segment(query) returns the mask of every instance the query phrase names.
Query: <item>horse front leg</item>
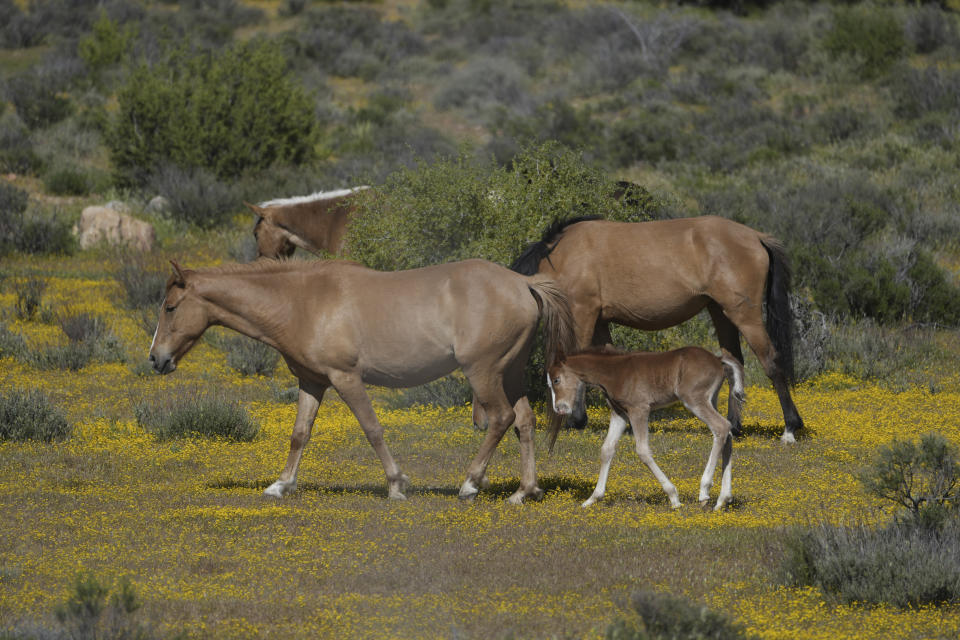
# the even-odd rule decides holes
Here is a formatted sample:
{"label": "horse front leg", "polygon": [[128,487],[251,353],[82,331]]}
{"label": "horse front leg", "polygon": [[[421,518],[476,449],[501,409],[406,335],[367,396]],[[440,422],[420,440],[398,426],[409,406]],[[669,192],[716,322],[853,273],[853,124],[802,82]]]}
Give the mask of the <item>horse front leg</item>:
{"label": "horse front leg", "polygon": [[611,409],[610,422],[607,435],[601,448],[601,466],[597,484],[595,489],[590,497],[582,503],[581,507],[587,507],[602,499],[604,495],[609,471],[615,452],[617,444],[627,427],[628,422],[621,416]]}
{"label": "horse front leg", "polygon": [[299,389],[297,414],[290,442],[290,448],[286,464],[278,480],[269,486],[264,492],[266,496],[279,498],[296,490],[297,482],[297,472],[303,451],[310,438],[312,427],[325,391],[327,387],[323,385],[318,385],[301,380]]}
{"label": "horse front leg", "polygon": [[339,375],[331,375],[331,381],[334,387],[351,410],[357,419],[367,438],[382,463],[388,484],[388,498],[402,500],[406,498],[404,492],[409,484],[409,478],[402,473],[386,445],[383,436],[383,427],[379,422],[369,397],[359,376],[344,373]]}

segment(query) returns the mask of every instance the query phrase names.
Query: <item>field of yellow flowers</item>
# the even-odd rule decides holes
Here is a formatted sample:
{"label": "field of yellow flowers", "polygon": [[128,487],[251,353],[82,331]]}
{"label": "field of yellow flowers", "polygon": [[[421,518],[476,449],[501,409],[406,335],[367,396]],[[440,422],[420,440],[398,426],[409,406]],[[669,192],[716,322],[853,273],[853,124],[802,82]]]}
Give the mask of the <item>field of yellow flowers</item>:
{"label": "field of yellow flowers", "polygon": [[[516,508],[505,501],[518,484],[518,446],[512,437],[503,441],[488,473],[493,484],[472,505],[458,502],[457,489],[482,437],[472,429],[469,408],[380,410],[388,444],[412,482],[406,502],[388,501],[381,467],[348,409],[331,392],[322,407],[301,468],[299,492],[278,502],[261,495],[282,469],[296,406],[279,400],[276,390],[295,384],[289,373],[243,378],[227,367],[222,352],[202,342],[170,377],[149,376],[140,365],[151,337],[119,303],[118,285],[97,258],[75,258],[69,263],[26,257],[9,265],[9,281],[32,273],[48,280],[42,304],[53,310],[69,308],[101,313],[129,355],[126,363],[91,364],[79,371],[39,371],[11,357],[0,360],[0,388],[41,388],[64,410],[75,427],[71,438],[56,444],[0,442],[0,629],[29,621],[48,621],[78,572],[91,572],[111,582],[127,576],[144,602],[142,617],[159,633],[215,638],[420,637],[601,637],[632,591],[644,588],[686,596],[725,613],[760,638],[956,638],[960,633],[960,609],[940,607],[906,612],[890,608],[833,605],[817,591],[778,586],[778,538],[784,526],[823,519],[884,518],[855,477],[881,444],[935,430],[960,445],[960,377],[953,371],[935,371],[937,385],[896,391],[831,373],[800,386],[794,395],[809,430],[793,447],[778,442],[783,420],[772,388],[748,388],[744,436],[734,444],[734,503],[724,513],[703,512],[696,504],[698,480],[711,443],[704,426],[682,411],[663,411],[651,424],[655,459],[679,488],[685,507],[673,512],[654,477],[637,461],[629,436],[621,441],[604,501],[590,509],[579,508],[595,481],[606,411],[593,410],[590,430],[562,433],[552,457],[538,447],[538,472],[545,499]],[[249,443],[188,439],[160,442],[136,426],[131,403],[144,398],[158,398],[185,385],[233,390],[261,425],[261,435]],[[66,340],[55,323],[16,320],[11,287],[0,288],[0,311],[8,327],[36,348]]]}

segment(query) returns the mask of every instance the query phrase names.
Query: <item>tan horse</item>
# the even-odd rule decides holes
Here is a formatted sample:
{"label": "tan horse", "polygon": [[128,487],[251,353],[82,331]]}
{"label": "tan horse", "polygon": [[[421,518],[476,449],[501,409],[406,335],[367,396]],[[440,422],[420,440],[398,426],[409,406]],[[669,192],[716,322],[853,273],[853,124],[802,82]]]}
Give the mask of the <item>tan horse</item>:
{"label": "tan horse", "polygon": [[[771,379],[780,401],[786,423],[782,441],[793,442],[803,423],[789,392],[793,376],[792,317],[788,301],[790,273],[782,245],[773,237],[720,217],[705,217],[632,223],[577,219],[552,225],[540,241],[529,246],[511,268],[528,276],[536,273],[553,278],[570,300],[576,327],[578,348],[610,342],[609,322],[644,330],[658,330],[679,324],[706,308],[712,318],[721,347],[743,362],[739,337],[741,333]],[[586,421],[581,402],[577,408],[579,424]],[[731,418],[735,435],[740,431],[739,419]],[[765,325],[762,310],[765,303],[767,311]]]}
{"label": "tan horse", "polygon": [[226,326],[278,349],[299,382],[298,408],[287,463],[278,480],[265,490],[266,495],[278,497],[295,490],[299,462],[325,391],[332,386],[351,409],[383,465],[391,498],[402,499],[407,480],[390,453],[364,384],[407,387],[425,383],[461,368],[490,419],[490,428],[460,490],[460,498],[471,499],[484,479],[488,462],[507,428],[515,423],[521,449],[521,485],[510,502],[541,496],[535,473],[533,435],[536,421],[522,386],[523,373],[539,319],[543,317],[549,349],[572,346],[572,326],[565,298],[546,277],[523,277],[498,265],[478,259],[399,272],[379,272],[345,261],[265,262],[189,271],[174,264],[149,357],[156,372],[169,374],[210,325]]}
{"label": "tan horse", "polygon": [[356,207],[356,195],[369,187],[362,186],[356,188],[317,193],[307,196],[273,200],[254,205],[243,203],[258,216],[253,229],[258,248],[258,257],[278,259],[291,257],[297,247],[315,254],[326,252],[333,255],[343,254],[347,224]]}
{"label": "tan horse", "polygon": [[[603,392],[611,408],[610,426],[601,449],[601,467],[597,485],[592,495],[581,506],[590,506],[603,497],[611,462],[618,442],[628,424],[632,424],[637,454],[657,479],[668,496],[673,508],[681,507],[677,490],[653,459],[648,440],[649,432],[648,421],[650,410],[679,401],[710,428],[713,435],[713,446],[700,482],[699,502],[707,505],[718,459],[722,453],[721,491],[714,508],[719,511],[732,500],[731,454],[732,450],[731,424],[716,411],[716,399],[725,378],[729,384],[729,407],[734,416],[739,417],[743,393],[743,368],[739,361],[724,349],[720,358],[699,347],[687,347],[663,353],[600,351],[587,352],[561,359],[548,368],[547,380],[554,409],[560,415],[570,414],[583,384],[598,386]],[[551,450],[560,425],[557,421],[549,437]]]}

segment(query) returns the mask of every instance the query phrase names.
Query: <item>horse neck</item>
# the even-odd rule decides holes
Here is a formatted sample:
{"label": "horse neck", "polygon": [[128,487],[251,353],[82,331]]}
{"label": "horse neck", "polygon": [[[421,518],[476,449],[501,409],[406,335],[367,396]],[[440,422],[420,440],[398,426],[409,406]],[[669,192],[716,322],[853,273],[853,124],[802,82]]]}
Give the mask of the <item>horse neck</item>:
{"label": "horse neck", "polygon": [[341,197],[302,204],[296,207],[289,207],[277,213],[277,221],[282,224],[319,250],[323,250],[333,253],[337,253],[344,229],[350,208]]}
{"label": "horse neck", "polygon": [[281,342],[293,297],[286,292],[290,288],[284,285],[284,274],[241,273],[203,274],[198,284],[198,293],[208,303],[211,323],[226,327],[275,347]]}
{"label": "horse neck", "polygon": [[567,358],[566,364],[583,382],[605,388],[611,388],[620,375],[613,366],[613,358],[599,354],[583,354]]}

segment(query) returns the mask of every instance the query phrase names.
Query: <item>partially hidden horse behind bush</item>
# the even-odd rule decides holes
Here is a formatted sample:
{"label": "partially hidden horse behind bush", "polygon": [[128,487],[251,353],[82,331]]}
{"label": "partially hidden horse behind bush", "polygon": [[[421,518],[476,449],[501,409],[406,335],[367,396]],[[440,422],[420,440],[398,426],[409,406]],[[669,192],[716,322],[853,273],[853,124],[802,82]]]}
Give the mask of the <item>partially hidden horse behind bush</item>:
{"label": "partially hidden horse behind bush", "polygon": [[515,423],[521,451],[521,487],[509,498],[513,503],[543,494],[536,481],[533,434],[536,420],[523,389],[523,374],[540,317],[544,320],[547,352],[573,347],[573,330],[566,299],[547,277],[523,277],[501,266],[479,259],[403,271],[381,273],[347,261],[284,262],[267,261],[198,270],[183,269],[174,262],[149,357],[154,370],[164,375],[172,371],[210,325],[222,325],[277,348],[299,382],[298,408],[287,463],[278,480],[266,489],[266,495],[278,497],[295,490],[299,462],[325,391],[332,386],[352,411],[383,465],[390,497],[400,499],[408,482],[384,442],[383,431],[363,385],[406,387],[422,384],[461,368],[490,420],[490,427],[459,492],[461,498],[471,499],[485,480],[487,464],[507,428]]}
{"label": "partially hidden horse behind bush", "polygon": [[318,255],[324,252],[333,255],[342,255],[345,246],[347,225],[356,208],[357,195],[369,187],[363,186],[353,188],[324,192],[318,192],[311,195],[266,201],[257,205],[243,203],[257,215],[253,231],[258,246],[258,257],[278,259],[292,256],[297,247]]}
{"label": "partially hidden horse behind bush", "polygon": [[[803,423],[789,391],[793,378],[793,321],[789,301],[790,271],[783,247],[777,239],[738,223],[715,216],[628,223],[580,217],[552,224],[539,242],[532,243],[510,268],[525,275],[538,274],[552,278],[568,297],[575,322],[578,349],[610,342],[609,324],[613,322],[644,330],[659,330],[682,323],[706,308],[715,326],[720,345],[742,363],[741,333],[758,358],[778,395],[785,421],[783,442],[793,442]],[[575,407],[575,422],[586,423],[582,400]],[[739,417],[730,416],[734,434],[741,432]],[[475,412],[475,422],[482,424],[482,407]]]}
{"label": "partially hidden horse behind bush", "polygon": [[[731,453],[732,449],[731,423],[720,415],[715,408],[718,393],[725,378],[729,385],[729,407],[732,415],[739,417],[744,393],[742,364],[726,350],[718,357],[699,347],[686,347],[668,352],[620,352],[614,349],[594,350],[558,359],[547,371],[547,381],[554,410],[559,415],[569,415],[584,384],[596,386],[602,390],[611,408],[610,426],[601,449],[601,467],[596,488],[582,506],[586,507],[603,498],[611,462],[618,442],[628,424],[632,426],[637,454],[661,484],[674,509],[681,506],[677,490],[653,459],[648,440],[648,419],[650,410],[679,401],[696,416],[706,423],[713,435],[713,444],[700,484],[699,500],[702,506],[707,504],[718,459],[722,453],[721,491],[714,509],[719,510],[732,500]],[[553,447],[560,424],[555,420],[549,436],[549,448]]]}

